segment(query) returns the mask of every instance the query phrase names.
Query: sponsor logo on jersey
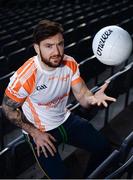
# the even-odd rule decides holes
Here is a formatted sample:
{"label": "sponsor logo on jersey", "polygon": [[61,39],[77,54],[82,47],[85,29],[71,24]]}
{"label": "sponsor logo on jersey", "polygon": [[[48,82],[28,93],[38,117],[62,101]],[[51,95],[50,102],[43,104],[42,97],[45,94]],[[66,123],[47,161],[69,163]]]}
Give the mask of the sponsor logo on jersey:
{"label": "sponsor logo on jersey", "polygon": [[48,87],[44,84],[42,85],[40,85],[36,87],[36,90],[40,91],[41,90],[46,89]]}
{"label": "sponsor logo on jersey", "polygon": [[67,81],[68,78],[69,80],[70,76],[68,73],[66,76],[58,77],[60,76],[52,76],[48,79],[50,80],[54,80]]}

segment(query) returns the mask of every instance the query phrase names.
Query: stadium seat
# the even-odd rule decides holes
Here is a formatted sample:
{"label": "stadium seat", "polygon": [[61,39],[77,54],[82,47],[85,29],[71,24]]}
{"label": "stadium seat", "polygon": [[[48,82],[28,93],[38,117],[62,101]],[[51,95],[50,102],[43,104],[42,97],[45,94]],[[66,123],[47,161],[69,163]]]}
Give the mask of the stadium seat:
{"label": "stadium seat", "polygon": [[76,46],[76,42],[74,42],[70,44],[64,47],[66,48],[64,49],[65,51],[64,50],[65,54],[75,57],[75,52]]}
{"label": "stadium seat", "polygon": [[[107,81],[109,80],[110,82],[108,87],[106,91],[107,95],[115,97],[117,97],[122,94],[124,93],[128,93],[129,89],[133,86],[133,78],[132,80],[133,72],[133,66],[131,62],[130,64],[129,64],[123,68],[118,72],[111,77],[113,78],[109,78]],[[128,95],[126,98],[127,98],[126,105],[128,100]]]}
{"label": "stadium seat", "polygon": [[9,178],[11,177],[7,176],[6,166],[7,162],[6,164],[6,159],[7,153],[5,153],[2,157],[0,154],[0,170],[1,168],[0,173],[0,178],[3,179]]}
{"label": "stadium seat", "polygon": [[82,12],[81,15],[75,18],[76,23],[77,25],[75,26],[79,26],[81,24],[86,23],[85,18],[86,17],[82,15]]}
{"label": "stadium seat", "polygon": [[6,43],[8,43],[14,40],[14,37],[9,34],[8,35],[4,35],[6,36],[1,37],[0,42],[1,47],[2,46]]}
{"label": "stadium seat", "polygon": [[[108,25],[119,25],[125,28],[133,37],[132,16],[133,5],[132,5],[131,0],[117,0],[113,1],[109,0],[106,1],[102,0],[92,1],[94,0],[79,0],[75,1],[65,0],[62,1],[56,0],[49,1],[45,0],[28,0],[6,1],[2,0],[0,4],[5,4],[5,6],[0,8],[0,18],[1,22],[0,29],[0,43],[1,47],[4,47],[4,53],[0,54],[0,77],[6,75],[0,79],[1,89],[0,93],[1,95],[0,102],[2,102],[3,93],[11,75],[9,72],[16,70],[29,58],[36,54],[33,48],[31,35],[36,24],[41,20],[45,18],[58,21],[58,22],[62,23],[65,30],[65,53],[74,57],[80,65],[80,70],[82,78],[87,82],[91,79],[95,85],[102,79],[106,79],[110,74],[111,67],[104,77],[103,73],[106,69],[107,66],[100,63],[93,55],[91,46],[92,44],[92,39],[98,30]],[[26,142],[21,139],[19,141],[15,142],[4,156],[0,156],[0,178],[14,178],[28,167],[29,161],[33,158],[30,159],[31,151],[30,153]],[[126,93],[125,98],[126,99],[124,107],[128,104],[130,87],[133,85],[132,75],[132,69],[114,78],[110,83],[106,91],[107,94],[115,97],[119,97],[119,95]],[[133,160],[128,159],[119,163],[121,151],[120,149],[116,149],[112,154],[107,163],[109,166],[106,168],[106,163],[103,165],[108,172],[102,177],[109,179],[121,177],[121,171],[129,169],[132,171],[133,166],[129,163]],[[78,107],[75,112],[90,120],[96,115],[99,109],[95,108],[87,111],[80,107]],[[19,41],[22,49],[15,47],[15,41]],[[126,124],[123,123],[123,129],[119,128],[119,132],[124,130],[126,133]],[[106,115],[109,115],[110,106],[108,107]],[[131,177],[132,172],[128,172],[128,178]],[[0,126],[0,133],[3,130]],[[121,117],[125,118],[122,113]],[[131,123],[127,125],[131,127]],[[114,138],[116,141],[115,133]],[[14,43],[14,48],[12,43],[12,42]],[[10,49],[10,43],[12,47]],[[9,128],[7,125],[5,128]],[[115,176],[116,173],[119,176]],[[113,166],[113,169],[110,167]]]}
{"label": "stadium seat", "polygon": [[5,76],[0,77],[0,86],[1,84],[0,91],[0,105],[1,105],[3,98],[5,90],[9,82],[10,77],[13,75],[14,71],[13,72],[9,72],[11,73],[5,75]]}
{"label": "stadium seat", "polygon": [[[29,144],[24,137],[23,134],[21,134],[15,139],[11,141],[6,146],[1,152],[0,150],[0,160],[3,160],[3,166],[4,172],[1,173],[1,170],[0,173],[0,177],[9,178],[16,178],[17,176],[28,168],[35,163],[35,159],[33,155],[33,153],[31,149]],[[2,161],[0,161],[0,168],[2,165]]]}
{"label": "stadium seat", "polygon": [[[32,26],[32,22],[28,21],[29,22],[26,22],[22,24],[21,25],[23,29],[26,29]],[[25,17],[25,19],[26,19],[26,18]]]}
{"label": "stadium seat", "polygon": [[14,26],[14,23],[11,21],[4,23],[3,24],[4,28],[7,29],[11,29],[9,28]]}
{"label": "stadium seat", "polygon": [[29,58],[26,52],[27,52],[26,49],[27,48],[22,48],[13,52],[8,55],[8,65],[11,71],[15,71],[16,70]]}
{"label": "stadium seat", "polygon": [[76,29],[72,28],[67,30],[64,32],[64,41],[65,39],[64,43],[65,41],[65,46],[67,46],[72,43],[75,42],[75,30]]}
{"label": "stadium seat", "polygon": [[7,74],[9,70],[9,69],[7,65],[7,58],[4,56],[0,56],[0,77],[1,77]]}
{"label": "stadium seat", "polygon": [[2,108],[0,105],[0,130],[1,134],[0,139],[0,151],[4,149],[5,145],[5,136],[9,133],[13,131],[15,129],[19,127],[16,126],[7,119],[4,114],[2,110]]}
{"label": "stadium seat", "polygon": [[68,13],[67,11],[66,15],[65,13],[62,20],[64,20],[64,22],[66,22],[70,20],[74,20],[73,17],[73,13],[71,12]]}
{"label": "stadium seat", "polygon": [[15,26],[10,26],[12,27],[8,28],[8,33],[12,35],[14,38],[13,34],[14,36],[14,32],[16,32],[20,30],[21,30],[21,26],[17,25],[13,25]]}
{"label": "stadium seat", "polygon": [[21,47],[20,43],[16,40],[12,41],[8,43],[5,43],[3,46],[2,51],[5,56],[7,56],[11,53],[15,51],[20,49]]}
{"label": "stadium seat", "polygon": [[63,24],[64,31],[66,31],[70,29],[75,28],[75,22],[71,17],[70,20],[64,21],[63,19],[61,20],[65,22],[61,24]]}
{"label": "stadium seat", "polygon": [[0,139],[0,152],[4,147],[4,141],[3,128],[3,121],[2,112],[2,108],[0,106],[0,130],[1,134]]}
{"label": "stadium seat", "polygon": [[107,179],[118,179],[122,178],[131,179],[133,178],[133,170],[132,172],[133,164],[133,130],[123,141],[119,149],[115,149],[104,161],[101,165],[92,172],[88,177],[90,179],[100,179],[98,178]]}
{"label": "stadium seat", "polygon": [[81,76],[84,80],[86,83],[92,78],[95,79],[95,83],[94,86],[98,83],[97,80],[98,75],[99,75],[103,72],[104,72],[107,66],[103,64],[99,61],[93,56],[91,56],[89,57],[82,62],[83,64],[79,66]]}
{"label": "stadium seat", "polygon": [[75,49],[74,56],[78,62],[80,62],[85,59],[93,55],[92,46],[92,37],[90,36],[86,36],[86,37],[82,39],[77,43],[76,44]]}
{"label": "stadium seat", "polygon": [[[35,157],[33,155],[32,148],[31,150],[29,143],[24,139],[22,139],[18,141],[17,142],[12,144],[12,146],[10,146],[9,154],[8,158],[11,159],[6,163],[9,163],[8,165],[8,169],[7,171],[9,170],[10,171],[9,175],[10,173],[10,178],[15,178],[24,171],[28,168],[35,163]],[[9,162],[10,160],[10,163]]]}
{"label": "stadium seat", "polygon": [[33,45],[31,45],[27,47],[27,52],[25,53],[29,56],[27,57],[32,57],[36,55],[36,53],[34,49]]}
{"label": "stadium seat", "polygon": [[133,18],[131,17],[132,18],[128,18],[119,23],[119,26],[123,28],[127,31],[130,32],[128,33],[132,35],[133,33],[133,25],[132,27],[133,22]]}
{"label": "stadium seat", "polygon": [[20,40],[20,44],[21,43],[23,47],[27,47],[33,43],[33,41],[32,34],[30,35],[25,37]]}
{"label": "stadium seat", "polygon": [[15,38],[18,40],[19,40],[26,36],[26,32],[23,28],[22,30],[20,30],[14,33]]}
{"label": "stadium seat", "polygon": [[86,23],[82,23],[74,29],[74,33],[76,33],[74,35],[76,43],[78,41],[79,41],[84,38],[88,36],[91,36],[91,30],[90,30],[88,25]]}
{"label": "stadium seat", "polygon": [[0,29],[0,38],[6,35],[8,35],[8,32],[5,30],[1,28]]}

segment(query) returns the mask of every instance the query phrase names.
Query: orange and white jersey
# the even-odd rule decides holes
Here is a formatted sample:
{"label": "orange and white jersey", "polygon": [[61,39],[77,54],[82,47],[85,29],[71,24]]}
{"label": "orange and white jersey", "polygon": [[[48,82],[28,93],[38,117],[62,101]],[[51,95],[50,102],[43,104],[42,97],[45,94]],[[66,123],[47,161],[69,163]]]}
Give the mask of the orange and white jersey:
{"label": "orange and white jersey", "polygon": [[81,81],[78,65],[72,57],[65,55],[63,59],[62,64],[53,71],[47,71],[43,69],[42,63],[37,55],[31,58],[18,69],[11,78],[8,86],[6,90],[6,95],[13,100],[17,102],[23,103],[22,108],[23,112],[28,120],[32,123],[39,129],[42,131],[48,131],[53,129],[57,127],[63,123],[67,119],[70,114],[70,112],[66,110],[66,106],[68,99],[70,91],[71,85],[78,83]]}

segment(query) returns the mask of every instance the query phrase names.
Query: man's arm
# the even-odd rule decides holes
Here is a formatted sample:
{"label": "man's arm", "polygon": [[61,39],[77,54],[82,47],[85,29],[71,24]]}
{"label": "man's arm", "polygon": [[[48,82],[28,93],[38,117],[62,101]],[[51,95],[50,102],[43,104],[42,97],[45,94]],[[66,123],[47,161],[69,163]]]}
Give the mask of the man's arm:
{"label": "man's arm", "polygon": [[[75,97],[80,104],[82,106],[86,108],[88,108],[90,106],[91,102],[89,104],[88,98],[93,96],[93,94],[87,87],[84,81],[81,81],[81,82],[73,86],[72,87],[72,91]],[[87,99],[85,98],[88,97]],[[91,101],[91,98],[90,99]]]}
{"label": "man's arm", "polygon": [[95,104],[99,106],[102,104],[102,106],[103,104],[106,108],[108,105],[106,101],[111,101],[115,102],[116,100],[117,99],[107,96],[104,92],[108,85],[106,82],[102,87],[101,85],[101,87],[99,91],[98,91],[94,94],[90,91],[83,80],[79,83],[76,83],[78,84],[72,86],[72,90],[74,95],[81,105],[82,106],[86,108],[87,108],[91,105],[95,105]]}
{"label": "man's arm", "polygon": [[33,124],[28,121],[21,110],[18,108],[21,107],[22,103],[19,103],[14,101],[7,96],[5,95],[3,99],[2,106],[3,111],[7,119],[9,120],[17,126],[23,129],[32,136],[34,136],[34,134],[36,130],[36,129]]}
{"label": "man's arm", "polygon": [[14,101],[7,96],[5,95],[3,99],[2,108],[4,113],[7,118],[8,119],[13,123],[24,130],[32,136],[37,146],[37,153],[39,157],[40,155],[40,147],[46,157],[48,157],[47,153],[45,149],[45,148],[51,153],[52,157],[56,151],[56,149],[52,141],[56,141],[54,137],[50,134],[46,132],[45,133],[40,131],[40,130],[36,128],[33,124],[28,121],[23,113],[19,108],[23,104]]}

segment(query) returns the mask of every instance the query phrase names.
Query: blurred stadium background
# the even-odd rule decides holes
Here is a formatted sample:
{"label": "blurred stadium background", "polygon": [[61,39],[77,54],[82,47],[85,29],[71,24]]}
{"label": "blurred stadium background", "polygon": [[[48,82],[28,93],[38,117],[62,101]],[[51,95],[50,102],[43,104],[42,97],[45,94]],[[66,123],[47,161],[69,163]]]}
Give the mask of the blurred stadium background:
{"label": "blurred stadium background", "polygon": [[[107,173],[104,177],[118,170],[118,171],[109,177],[124,178],[133,178],[133,95],[133,55],[124,63],[116,67],[104,65],[97,60],[93,54],[92,49],[92,41],[95,34],[102,28],[109,25],[117,25],[127,30],[133,38],[133,4],[132,0],[49,0],[0,0],[0,105],[2,102],[3,94],[11,76],[17,68],[23,64],[28,58],[35,55],[35,52],[32,45],[32,33],[34,28],[39,21],[46,18],[60,22],[63,26],[65,31],[64,35],[65,39],[65,53],[74,57],[80,65],[80,69],[81,75],[90,89],[94,92],[104,83],[104,81],[110,78],[111,81],[107,90],[106,93],[117,98],[117,103],[110,103],[109,107],[106,109],[102,107],[93,107],[88,110],[83,109],[76,101],[72,94],[67,105],[73,112],[78,114],[87,119],[100,131],[103,131],[109,139],[114,151],[118,151],[115,160],[117,160],[114,168],[114,157],[109,160],[95,172],[92,177],[100,178],[103,171],[107,171]],[[34,179],[45,178],[44,174],[41,171],[36,163],[28,144],[24,140],[20,129],[13,125],[7,120],[5,118],[0,107],[0,178],[19,178]],[[86,163],[90,155],[86,152],[80,149],[66,145],[64,151],[60,151],[61,156],[67,166],[73,170],[73,178],[82,178],[86,167]]]}

